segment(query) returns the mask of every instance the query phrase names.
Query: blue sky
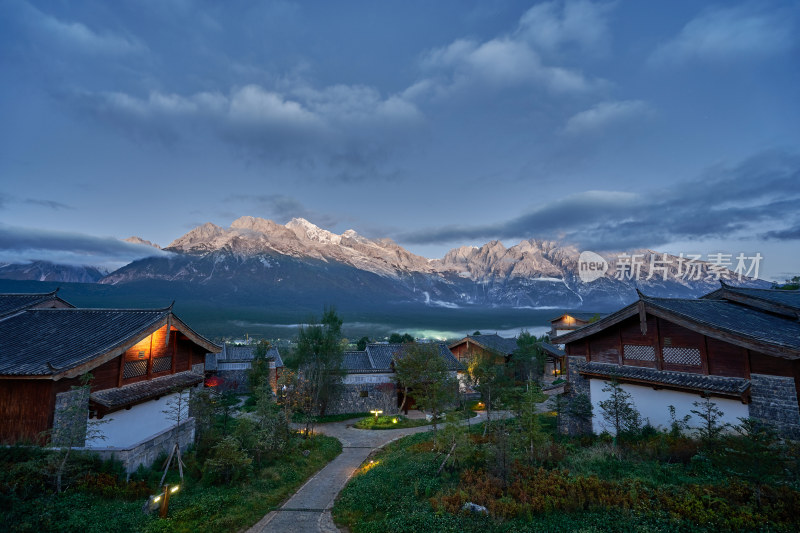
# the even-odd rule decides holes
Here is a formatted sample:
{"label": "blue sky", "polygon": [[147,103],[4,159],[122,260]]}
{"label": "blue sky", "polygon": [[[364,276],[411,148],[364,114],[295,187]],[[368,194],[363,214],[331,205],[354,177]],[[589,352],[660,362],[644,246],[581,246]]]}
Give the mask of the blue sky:
{"label": "blue sky", "polygon": [[94,263],[122,262],[142,252],[114,241],[134,234],[164,245],[207,220],[223,226],[246,214],[285,222],[298,215],[336,233],[351,228],[369,237],[389,237],[422,256],[441,257],[449,248],[500,239],[508,246],[527,238],[560,239],[591,250],[628,250],[643,247],[676,253],[762,253],[762,278],[780,278],[800,272],[800,42],[798,2],[473,1],[401,2],[205,2],[186,0],[43,2],[8,0],[0,6],[0,260],[48,259]]}

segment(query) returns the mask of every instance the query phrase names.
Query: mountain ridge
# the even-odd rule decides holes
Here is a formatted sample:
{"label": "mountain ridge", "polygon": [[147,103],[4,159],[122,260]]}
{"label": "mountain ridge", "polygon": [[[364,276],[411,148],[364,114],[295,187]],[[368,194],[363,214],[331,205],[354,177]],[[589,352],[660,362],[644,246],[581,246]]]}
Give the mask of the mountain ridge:
{"label": "mountain ridge", "polygon": [[[369,239],[350,229],[338,235],[297,217],[284,225],[259,217],[245,216],[237,219],[227,228],[208,223],[194,228],[165,247],[170,256],[137,260],[103,278],[101,284],[119,284],[147,279],[184,282],[217,286],[222,290],[246,290],[264,292],[289,290],[293,294],[323,290],[328,297],[359,298],[454,308],[468,306],[547,308],[614,307],[635,300],[637,288],[660,297],[698,296],[718,287],[712,266],[701,261],[697,264],[699,280],[690,280],[680,277],[678,258],[650,250],[636,250],[629,253],[641,256],[640,277],[613,276],[619,271],[619,254],[598,254],[608,265],[608,271],[599,279],[588,283],[581,280],[578,268],[580,253],[577,248],[554,241],[530,239],[509,247],[496,240],[479,247],[465,246],[452,249],[440,259],[429,259],[412,253],[390,239]],[[657,273],[658,257],[671,263],[665,272]]]}

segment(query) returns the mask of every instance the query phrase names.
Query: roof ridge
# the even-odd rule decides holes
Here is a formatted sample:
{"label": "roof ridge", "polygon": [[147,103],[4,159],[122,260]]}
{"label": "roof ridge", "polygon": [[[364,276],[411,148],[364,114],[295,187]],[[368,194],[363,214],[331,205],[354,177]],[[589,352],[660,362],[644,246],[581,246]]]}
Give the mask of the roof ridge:
{"label": "roof ridge", "polygon": [[39,296],[53,296],[59,291],[60,287],[52,291],[43,293],[0,293],[0,296],[32,296],[30,297]]}
{"label": "roof ridge", "polygon": [[76,307],[70,308],[36,308],[26,309],[26,311],[47,312],[64,312],[69,311],[74,312],[83,311],[96,312],[100,311],[109,312],[161,312],[172,311],[172,306],[161,308],[80,308]]}

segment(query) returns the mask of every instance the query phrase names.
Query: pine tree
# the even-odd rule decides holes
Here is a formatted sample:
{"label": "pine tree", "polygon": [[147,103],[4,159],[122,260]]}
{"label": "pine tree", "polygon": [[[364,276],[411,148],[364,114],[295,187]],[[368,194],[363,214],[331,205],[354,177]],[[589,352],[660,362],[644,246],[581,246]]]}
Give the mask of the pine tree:
{"label": "pine tree", "polygon": [[632,402],[632,396],[622,388],[618,381],[612,379],[601,391],[609,393],[609,397],[605,400],[598,403],[601,413],[606,422],[614,429],[615,435],[615,441],[618,442],[620,437],[637,433],[641,426],[641,418],[639,413],[635,408]]}

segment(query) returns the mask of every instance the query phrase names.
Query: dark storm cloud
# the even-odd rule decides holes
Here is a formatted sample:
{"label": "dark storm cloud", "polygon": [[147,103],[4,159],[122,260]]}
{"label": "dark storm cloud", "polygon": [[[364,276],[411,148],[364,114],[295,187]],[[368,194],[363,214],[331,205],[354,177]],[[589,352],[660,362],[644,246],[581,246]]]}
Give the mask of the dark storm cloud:
{"label": "dark storm cloud", "polygon": [[769,231],[761,235],[763,238],[777,240],[800,240],[800,225],[798,225],[793,227],[782,230]]}
{"label": "dark storm cloud", "polygon": [[45,260],[58,263],[103,265],[126,263],[136,259],[157,255],[162,255],[166,253],[149,246],[125,242],[111,237],[99,237],[76,233],[18,227],[0,224],[0,261],[15,262],[34,260]]}
{"label": "dark storm cloud", "polygon": [[[800,198],[800,156],[778,152],[770,152],[757,155],[734,167],[713,169],[695,179],[643,194],[611,191],[590,191],[571,195],[503,222],[479,226],[451,226],[397,235],[397,241],[418,244],[438,244],[467,240],[500,239],[553,238],[600,250],[653,247],[673,241],[687,239],[724,238],[749,232],[754,235],[758,226],[763,224],[782,225],[798,219],[797,203]],[[797,229],[771,230],[766,236],[775,239],[798,239]]]}

